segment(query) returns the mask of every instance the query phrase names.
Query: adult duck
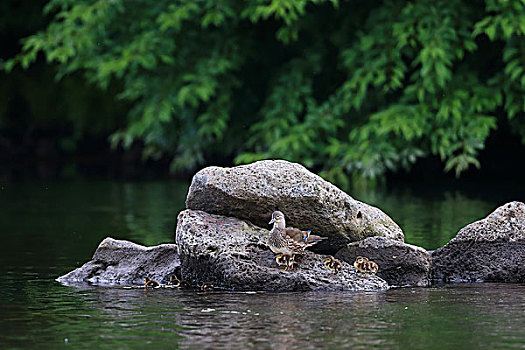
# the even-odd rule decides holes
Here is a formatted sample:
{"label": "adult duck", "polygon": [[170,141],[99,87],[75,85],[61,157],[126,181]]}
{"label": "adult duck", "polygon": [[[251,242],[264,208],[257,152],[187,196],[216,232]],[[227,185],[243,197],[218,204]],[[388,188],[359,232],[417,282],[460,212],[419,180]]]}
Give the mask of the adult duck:
{"label": "adult duck", "polygon": [[279,211],[272,212],[272,217],[269,224],[273,224],[268,243],[269,246],[272,251],[277,254],[276,260],[278,264],[282,259],[282,255],[291,256],[285,269],[287,271],[291,266],[293,269],[295,254],[302,254],[305,249],[327,238],[311,234],[311,231],[303,231],[299,229],[291,227],[286,227],[285,215]]}

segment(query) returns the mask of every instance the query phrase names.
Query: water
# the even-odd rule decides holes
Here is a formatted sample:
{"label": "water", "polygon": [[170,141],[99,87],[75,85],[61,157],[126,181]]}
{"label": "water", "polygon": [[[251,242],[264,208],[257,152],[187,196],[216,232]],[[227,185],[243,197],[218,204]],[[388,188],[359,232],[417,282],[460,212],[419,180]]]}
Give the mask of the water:
{"label": "water", "polygon": [[[63,286],[53,280],[89,260],[98,243],[106,236],[131,240],[148,246],[172,241],[176,215],[183,207],[188,184],[174,181],[128,183],[105,181],[83,181],[78,182],[35,184],[5,184],[0,186],[0,226],[2,241],[0,260],[0,348],[58,348],[64,346],[79,348],[136,348],[148,345],[163,348],[267,348],[283,349],[336,348],[368,349],[373,348],[459,349],[486,348],[525,348],[525,285],[483,284],[457,285],[432,288],[406,288],[374,293],[269,293],[199,292],[164,289],[147,290],[118,287],[100,287],[82,288]],[[388,191],[354,191],[355,198],[380,206],[405,230],[406,242],[434,249],[444,244],[464,225],[485,216],[499,205],[511,199],[523,199],[523,187],[509,184],[493,191],[420,189],[399,188]]]}

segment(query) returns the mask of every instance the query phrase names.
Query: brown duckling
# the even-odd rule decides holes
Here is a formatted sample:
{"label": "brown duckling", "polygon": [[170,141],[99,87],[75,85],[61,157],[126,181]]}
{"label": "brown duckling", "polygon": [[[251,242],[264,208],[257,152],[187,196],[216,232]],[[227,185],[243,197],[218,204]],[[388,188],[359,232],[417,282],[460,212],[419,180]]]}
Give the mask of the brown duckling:
{"label": "brown duckling", "polygon": [[160,283],[157,281],[148,277],[146,277],[144,281],[144,286],[146,287],[150,287],[155,288],[160,286]]}
{"label": "brown duckling", "polygon": [[186,280],[181,280],[179,286],[179,288],[186,289],[190,289],[191,287],[191,283]]}
{"label": "brown duckling", "polygon": [[181,280],[175,275],[171,275],[169,280],[167,283],[167,285],[186,289],[191,288],[191,284],[187,281],[185,280]]}
{"label": "brown duckling", "polygon": [[204,282],[200,287],[201,290],[204,291],[208,290],[212,290],[214,289],[214,285],[210,282]]}
{"label": "brown duckling", "polygon": [[275,260],[278,266],[287,266],[288,264],[289,256],[284,254],[278,254],[275,256]]}
{"label": "brown duckling", "polygon": [[342,271],[342,263],[338,260],[333,257],[333,256],[329,256],[325,258],[324,262],[324,266],[328,269],[334,272],[335,275],[341,271]]}
{"label": "brown duckling", "polygon": [[353,264],[355,268],[366,276],[366,274],[370,274],[374,275],[378,270],[378,265],[374,262],[365,257],[358,256]]}
{"label": "brown duckling", "polygon": [[171,286],[178,287],[180,286],[180,282],[181,282],[176,275],[171,275],[168,282],[167,281],[167,285]]}
{"label": "brown duckling", "polygon": [[278,266],[285,266],[284,271],[288,271],[289,269],[293,269],[293,264],[294,266],[295,262],[290,255],[282,254],[278,254],[277,256],[276,254],[275,260]]}

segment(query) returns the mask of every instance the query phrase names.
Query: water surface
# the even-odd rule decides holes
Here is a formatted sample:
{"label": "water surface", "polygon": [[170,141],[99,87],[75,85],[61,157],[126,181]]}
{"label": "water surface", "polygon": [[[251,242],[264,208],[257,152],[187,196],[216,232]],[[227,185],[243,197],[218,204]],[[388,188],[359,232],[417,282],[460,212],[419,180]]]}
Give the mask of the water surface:
{"label": "water surface", "polygon": [[[110,181],[81,181],[64,183],[3,184],[0,188],[0,227],[2,235],[0,294],[0,348],[55,348],[65,346],[80,348],[136,348],[148,345],[164,348],[271,348],[281,349],[336,348],[368,349],[373,348],[469,349],[476,348],[525,348],[525,285],[483,284],[457,285],[434,288],[405,288],[375,293],[241,293],[217,291],[207,293],[169,289],[145,290],[141,288],[107,287],[70,287],[59,284],[54,279],[89,260],[98,243],[106,236],[131,240],[148,246],[172,241],[176,215],[183,207],[188,183],[173,181],[160,181],[131,183]],[[355,191],[354,197],[378,206],[390,215],[404,230],[407,242],[433,250],[446,243],[462,226],[481,218],[508,200],[523,198],[523,188],[512,186],[494,191],[423,191],[401,188],[388,191]]]}

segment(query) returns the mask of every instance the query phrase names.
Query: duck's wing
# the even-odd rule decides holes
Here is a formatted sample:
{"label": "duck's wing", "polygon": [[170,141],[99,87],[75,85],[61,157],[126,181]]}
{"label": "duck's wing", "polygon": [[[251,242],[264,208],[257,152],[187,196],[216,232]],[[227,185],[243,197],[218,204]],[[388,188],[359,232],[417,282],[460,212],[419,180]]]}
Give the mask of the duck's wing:
{"label": "duck's wing", "polygon": [[287,227],[284,229],[284,233],[285,237],[289,237],[291,239],[296,242],[301,242],[305,243],[303,239],[304,236],[306,231],[303,231],[296,228],[291,227]]}
{"label": "duck's wing", "polygon": [[305,242],[301,239],[302,235],[302,231],[295,229],[291,228],[287,228],[283,230],[283,237],[285,240],[287,248],[296,253],[301,253],[305,248],[307,246]]}

